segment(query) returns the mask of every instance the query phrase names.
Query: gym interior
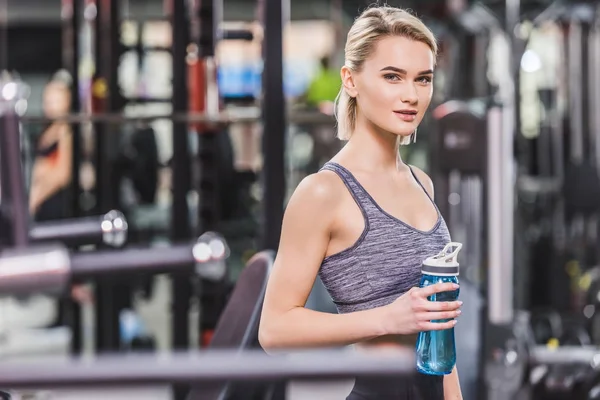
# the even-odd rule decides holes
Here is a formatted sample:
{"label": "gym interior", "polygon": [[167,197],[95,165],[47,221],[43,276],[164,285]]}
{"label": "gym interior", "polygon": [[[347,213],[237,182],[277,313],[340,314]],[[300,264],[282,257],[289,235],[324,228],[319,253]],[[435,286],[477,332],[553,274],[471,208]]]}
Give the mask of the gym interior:
{"label": "gym interior", "polygon": [[[258,344],[258,321],[270,268],[277,250],[285,205],[302,178],[314,173],[345,144],[337,138],[333,105],[340,87],[346,34],[355,17],[372,2],[351,0],[0,0],[0,399],[202,399],[345,400],[355,376],[410,373],[415,361],[408,355],[357,354],[346,348],[293,353],[283,357],[267,357]],[[457,361],[463,399],[600,399],[600,320],[597,316],[600,295],[600,4],[590,0],[389,0],[388,5],[411,9],[434,32],[441,48],[435,72],[433,99],[415,143],[401,148],[403,160],[424,170],[433,179],[436,203],[455,241],[464,244],[459,257],[462,313],[455,330]],[[318,278],[305,307],[334,314],[337,310]]]}

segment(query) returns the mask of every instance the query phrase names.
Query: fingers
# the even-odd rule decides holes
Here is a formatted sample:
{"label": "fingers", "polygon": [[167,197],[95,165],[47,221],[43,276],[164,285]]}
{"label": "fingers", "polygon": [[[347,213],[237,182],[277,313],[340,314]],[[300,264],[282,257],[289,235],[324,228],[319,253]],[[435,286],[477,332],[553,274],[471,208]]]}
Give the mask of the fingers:
{"label": "fingers", "polygon": [[423,297],[428,297],[434,294],[444,292],[457,290],[459,287],[459,285],[452,283],[446,282],[448,283],[440,283],[424,287],[425,288],[418,289],[418,294]]}
{"label": "fingers", "polygon": [[459,309],[463,303],[462,301],[445,302],[423,301],[419,308],[425,311],[453,311]]}
{"label": "fingers", "polygon": [[419,323],[419,329],[422,331],[430,331],[443,330],[452,328],[456,325],[457,321],[456,320],[452,320],[450,321],[441,323],[427,322],[423,322]]}
{"label": "fingers", "polygon": [[432,321],[452,319],[457,318],[461,314],[461,310],[453,310],[455,311],[432,312],[421,313],[417,315],[417,319],[421,321]]}

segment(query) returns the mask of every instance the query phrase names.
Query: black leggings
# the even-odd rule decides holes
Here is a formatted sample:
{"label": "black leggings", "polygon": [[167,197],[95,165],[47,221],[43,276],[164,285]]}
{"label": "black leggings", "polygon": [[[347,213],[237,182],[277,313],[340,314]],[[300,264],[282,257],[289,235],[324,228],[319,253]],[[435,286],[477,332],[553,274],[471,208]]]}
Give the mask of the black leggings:
{"label": "black leggings", "polygon": [[443,383],[443,376],[436,376],[417,373],[415,375],[406,377],[390,378],[357,378],[352,391],[346,399],[347,400],[444,400]]}

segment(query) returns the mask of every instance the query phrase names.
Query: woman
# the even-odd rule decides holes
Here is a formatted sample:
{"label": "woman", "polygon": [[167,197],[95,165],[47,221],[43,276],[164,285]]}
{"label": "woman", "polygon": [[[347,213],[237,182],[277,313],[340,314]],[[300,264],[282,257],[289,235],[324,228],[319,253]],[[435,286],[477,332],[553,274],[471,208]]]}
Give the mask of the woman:
{"label": "woman", "polygon": [[[43,220],[59,219],[68,217],[67,212],[69,204],[68,188],[72,178],[72,136],[70,126],[65,121],[55,120],[46,127],[36,141],[35,150],[35,159],[33,164],[31,186],[29,198],[29,206],[30,212],[38,221]],[[49,118],[59,118],[69,113],[71,104],[70,79],[66,73],[58,72],[46,86],[43,95],[43,108],[45,116]]]}
{"label": "woman", "polygon": [[[434,293],[457,289],[453,284],[440,284],[422,289],[418,288],[421,262],[440,251],[451,240],[446,225],[433,201],[432,181],[425,173],[401,162],[398,146],[416,139],[417,128],[431,100],[433,72],[437,51],[434,35],[419,19],[400,9],[389,7],[373,7],[363,12],[349,31],[345,51],[345,65],[341,70],[342,85],[337,104],[338,137],[349,142],[319,172],[304,179],[296,189],[286,209],[278,253],[268,285],[258,337],[264,350],[271,351],[281,348],[329,346],[356,344],[362,347],[385,346],[414,349],[417,332],[447,329],[455,325],[461,302],[439,303],[426,301]],[[447,376],[416,375],[391,379],[357,379],[348,399],[396,399],[451,400],[463,398],[455,370]],[[303,307],[318,273],[337,306],[339,314],[320,313]],[[438,319],[453,319],[445,323],[430,322]]]}

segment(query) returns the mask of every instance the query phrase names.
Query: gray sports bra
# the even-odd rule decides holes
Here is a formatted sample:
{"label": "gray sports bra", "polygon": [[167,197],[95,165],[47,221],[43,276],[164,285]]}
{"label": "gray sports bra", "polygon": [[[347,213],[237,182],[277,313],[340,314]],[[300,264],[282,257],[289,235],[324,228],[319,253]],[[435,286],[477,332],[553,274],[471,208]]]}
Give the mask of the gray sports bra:
{"label": "gray sports bra", "polygon": [[[321,264],[319,275],[340,313],[345,313],[373,308],[389,304],[413,287],[418,286],[421,277],[420,268],[423,260],[440,252],[451,239],[446,224],[434,203],[438,216],[437,222],[431,230],[426,232],[414,228],[384,211],[350,172],[337,163],[328,162],[322,168],[336,173],[344,182],[363,214],[365,227],[359,239],[350,247],[338,253],[326,257]],[[421,183],[411,169],[412,175],[429,197]]]}

